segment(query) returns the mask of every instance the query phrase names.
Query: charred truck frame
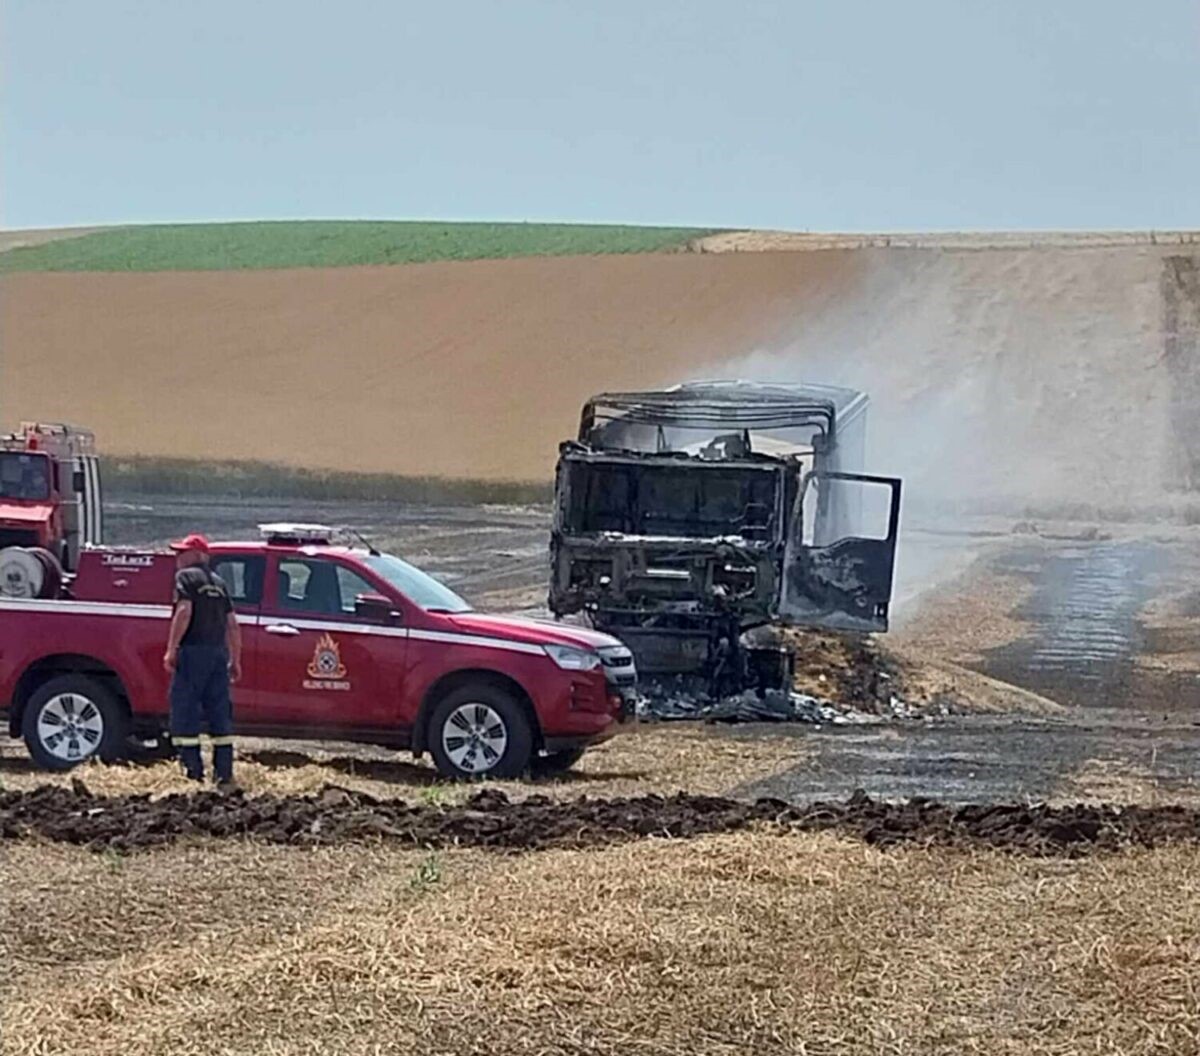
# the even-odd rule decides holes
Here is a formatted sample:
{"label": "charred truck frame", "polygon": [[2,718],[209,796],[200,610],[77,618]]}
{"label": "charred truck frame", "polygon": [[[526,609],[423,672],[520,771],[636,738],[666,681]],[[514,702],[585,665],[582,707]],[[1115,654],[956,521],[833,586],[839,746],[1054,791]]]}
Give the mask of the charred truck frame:
{"label": "charred truck frame", "polygon": [[583,612],[596,629],[615,635],[631,647],[641,675],[689,683],[713,695],[789,684],[791,656],[767,635],[748,633],[769,624],[863,632],[887,630],[900,508],[901,480],[862,474],[868,399],[862,392],[824,385],[703,381],[662,391],[600,394],[584,405],[577,439],[561,445],[557,470],[549,606],[557,616]]}

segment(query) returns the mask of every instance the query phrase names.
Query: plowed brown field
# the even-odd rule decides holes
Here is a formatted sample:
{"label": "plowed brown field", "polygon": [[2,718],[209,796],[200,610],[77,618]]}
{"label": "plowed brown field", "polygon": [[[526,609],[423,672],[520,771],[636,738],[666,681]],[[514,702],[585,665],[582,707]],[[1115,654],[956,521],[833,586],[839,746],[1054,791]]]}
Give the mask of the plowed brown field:
{"label": "plowed brown field", "polygon": [[1200,330],[1200,249],[1184,240],[1046,241],[972,243],[965,235],[940,247],[932,236],[912,245],[775,251],[686,253],[278,271],[127,274],[14,274],[3,278],[0,321],[5,379],[0,418],[61,417],[93,425],[108,453],[272,460],[297,465],[469,478],[546,479],[560,439],[573,433],[581,400],[595,391],[722,375],[841,381],[868,389],[874,402],[872,468],[906,474],[911,491],[1004,493],[1028,501],[1138,502],[1156,499],[1175,483],[1200,481],[1200,435],[1192,413]]}
{"label": "plowed brown field", "polygon": [[111,453],[261,459],[318,467],[479,478],[540,479],[550,474],[558,441],[573,433],[582,400],[597,390],[664,383],[717,368],[730,355],[769,342],[794,315],[848,295],[860,268],[852,254],[722,255],[679,254],[230,273],[28,274],[5,276],[2,315],[6,384],[1,412],[6,419],[38,415],[88,423]]}

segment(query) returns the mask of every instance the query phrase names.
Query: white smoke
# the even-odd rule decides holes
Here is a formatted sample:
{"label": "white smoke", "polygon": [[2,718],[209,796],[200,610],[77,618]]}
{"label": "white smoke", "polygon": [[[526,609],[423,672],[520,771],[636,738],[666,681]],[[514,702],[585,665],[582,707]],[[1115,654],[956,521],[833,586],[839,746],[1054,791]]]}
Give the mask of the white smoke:
{"label": "white smoke", "polygon": [[723,374],[757,380],[826,382],[859,388],[871,396],[867,465],[871,470],[905,477],[910,499],[969,506],[982,501],[1011,511],[1072,503],[1101,506],[1118,495],[1123,503],[1150,502],[1168,490],[1170,378],[1161,364],[1163,344],[1159,288],[1160,256],[1146,247],[1116,249],[936,250],[864,250],[868,263],[856,288],[795,322],[781,341],[723,365]]}
{"label": "white smoke", "polygon": [[795,320],[781,340],[721,366],[722,375],[753,380],[843,384],[866,392],[871,398],[865,470],[904,478],[905,510],[896,596],[902,602],[959,570],[973,551],[965,536],[959,546],[923,543],[912,527],[965,528],[982,511],[1015,518],[1071,513],[1097,518],[1162,502],[1172,485],[1171,378],[1163,364],[1161,253],[1143,246],[1113,249],[929,250],[867,250],[857,286]]}

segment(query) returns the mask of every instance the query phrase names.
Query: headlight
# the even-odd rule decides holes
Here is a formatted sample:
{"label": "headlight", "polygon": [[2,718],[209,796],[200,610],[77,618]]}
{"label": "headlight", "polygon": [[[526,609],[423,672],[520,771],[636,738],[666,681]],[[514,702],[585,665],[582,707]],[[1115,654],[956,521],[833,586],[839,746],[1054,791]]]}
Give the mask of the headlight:
{"label": "headlight", "polygon": [[562,669],[576,671],[587,671],[594,670],[601,666],[601,658],[597,653],[584,649],[561,645],[544,645],[544,649],[547,655]]}

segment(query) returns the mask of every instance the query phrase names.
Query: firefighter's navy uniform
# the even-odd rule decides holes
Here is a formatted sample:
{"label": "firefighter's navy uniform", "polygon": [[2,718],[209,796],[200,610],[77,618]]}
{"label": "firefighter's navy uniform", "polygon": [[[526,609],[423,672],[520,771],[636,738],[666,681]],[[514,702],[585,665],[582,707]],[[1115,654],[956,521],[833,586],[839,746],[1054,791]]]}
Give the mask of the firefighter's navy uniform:
{"label": "firefighter's navy uniform", "polygon": [[229,667],[230,659],[226,642],[226,627],[232,604],[225,583],[203,563],[179,570],[175,582],[175,602],[189,601],[193,607],[190,622],[180,644],[170,688],[170,725],[172,741],[179,749],[180,757],[188,778],[203,780],[203,764],[200,747],[200,733],[208,732],[213,748],[213,768],[218,782],[230,782],[233,778],[233,730]]}

